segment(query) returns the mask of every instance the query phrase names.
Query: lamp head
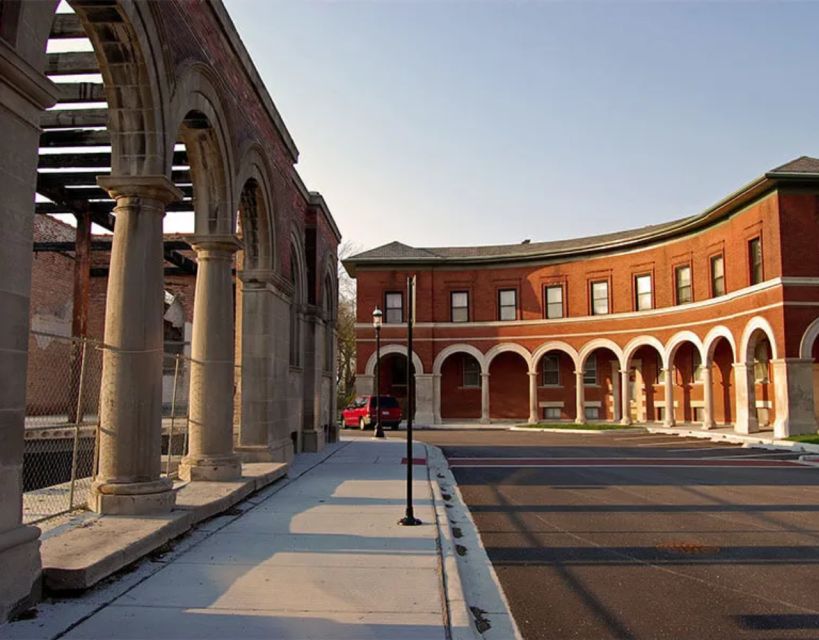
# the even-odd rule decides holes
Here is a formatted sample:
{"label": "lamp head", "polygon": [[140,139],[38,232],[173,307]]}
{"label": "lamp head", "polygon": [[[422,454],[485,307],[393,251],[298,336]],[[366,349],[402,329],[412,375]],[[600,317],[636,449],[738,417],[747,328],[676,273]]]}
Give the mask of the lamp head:
{"label": "lamp head", "polygon": [[377,306],[372,313],[373,321],[373,327],[377,330],[381,328],[382,324],[382,317],[383,315],[381,310]]}

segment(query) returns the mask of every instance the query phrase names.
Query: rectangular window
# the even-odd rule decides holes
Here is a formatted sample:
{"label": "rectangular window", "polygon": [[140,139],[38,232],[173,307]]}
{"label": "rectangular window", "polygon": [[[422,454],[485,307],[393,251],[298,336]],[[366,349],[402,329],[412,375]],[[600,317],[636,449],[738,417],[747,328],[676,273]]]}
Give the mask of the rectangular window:
{"label": "rectangular window", "polygon": [[560,383],[559,368],[559,356],[553,355],[545,355],[542,359],[542,386],[558,386]]}
{"label": "rectangular window", "polygon": [[543,415],[544,419],[551,420],[559,420],[562,416],[560,407],[545,407],[543,411]]}
{"label": "rectangular window", "polygon": [[675,270],[676,300],[676,304],[684,304],[689,303],[693,300],[692,293],[691,269],[690,265],[679,266]]}
{"label": "rectangular window", "polygon": [[712,256],[710,261],[711,271],[712,296],[716,297],[726,294],[724,267],[724,259],[722,255]]}
{"label": "rectangular window", "polygon": [[608,284],[608,281],[591,282],[591,299],[592,315],[603,315],[609,313]]}
{"label": "rectangular window", "polygon": [[600,412],[599,407],[585,407],[584,412],[585,418],[589,420],[595,420],[599,419]]}
{"label": "rectangular window", "polygon": [[469,299],[468,292],[451,292],[451,322],[469,322]]}
{"label": "rectangular window", "polygon": [[635,293],[636,311],[652,309],[652,278],[650,274],[636,276],[635,281]]}
{"label": "rectangular window", "polygon": [[403,294],[399,292],[389,292],[385,294],[385,311],[384,322],[389,324],[402,323],[403,321]]}
{"label": "rectangular window", "polygon": [[545,290],[546,312],[546,317],[550,319],[557,318],[561,318],[564,316],[563,303],[563,288],[560,284],[555,286],[547,286]]}
{"label": "rectangular window", "polygon": [[692,358],[692,382],[701,382],[703,375],[703,369],[701,356],[699,351],[694,347]]}
{"label": "rectangular window", "polygon": [[499,305],[499,320],[504,321],[513,320],[517,320],[517,291],[514,289],[503,289],[499,291],[498,297]]}
{"label": "rectangular window", "polygon": [[761,283],[763,279],[762,250],[761,241],[759,237],[752,239],[749,244],[750,285]]}
{"label": "rectangular window", "polygon": [[656,365],[656,370],[657,374],[656,379],[656,384],[664,384],[665,382],[666,371],[663,367],[661,355],[657,354]]}
{"label": "rectangular window", "polygon": [[473,357],[465,354],[462,361],[463,369],[463,388],[481,388],[480,363]]}
{"label": "rectangular window", "polygon": [[584,365],[583,372],[583,381],[585,385],[597,385],[597,362],[595,357],[588,357]]}

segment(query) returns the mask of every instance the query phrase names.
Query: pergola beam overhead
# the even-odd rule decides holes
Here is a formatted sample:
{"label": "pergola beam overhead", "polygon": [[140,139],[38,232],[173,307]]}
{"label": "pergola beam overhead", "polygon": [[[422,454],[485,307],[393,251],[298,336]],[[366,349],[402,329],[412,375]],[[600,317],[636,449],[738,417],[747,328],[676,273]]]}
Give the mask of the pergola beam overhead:
{"label": "pergola beam overhead", "polygon": [[[40,155],[38,163],[38,169],[53,169],[81,167],[96,168],[111,167],[111,156],[110,152],[94,152],[92,153],[72,153]],[[186,166],[188,162],[186,151],[174,151],[173,162],[174,166]]]}
{"label": "pergola beam overhead", "polygon": [[46,131],[41,134],[40,139],[40,147],[50,148],[69,147],[100,146],[110,146],[110,133],[105,129],[96,130],[82,129],[64,129],[62,130]]}
{"label": "pergola beam overhead", "polygon": [[61,52],[47,54],[46,61],[45,73],[50,76],[68,75],[89,74],[95,74],[100,72],[96,54],[92,52]]}
{"label": "pergola beam overhead", "polygon": [[50,34],[50,38],[60,39],[82,38],[87,37],[79,17],[75,14],[56,14]]}
{"label": "pergola beam overhead", "polygon": [[107,127],[108,121],[108,110],[104,108],[86,109],[79,110],[71,109],[46,111],[41,118],[41,127],[45,129],[73,129],[85,127]]}
{"label": "pergola beam overhead", "polygon": [[57,86],[60,92],[59,102],[74,103],[107,102],[103,83],[79,82],[77,83],[58,83]]}

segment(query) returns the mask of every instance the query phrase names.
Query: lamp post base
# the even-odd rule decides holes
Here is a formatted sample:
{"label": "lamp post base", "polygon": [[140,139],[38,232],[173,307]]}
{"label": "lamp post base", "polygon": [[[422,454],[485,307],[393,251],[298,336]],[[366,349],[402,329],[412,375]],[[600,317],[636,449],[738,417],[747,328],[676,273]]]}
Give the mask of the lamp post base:
{"label": "lamp post base", "polygon": [[414,514],[408,513],[407,515],[398,521],[398,524],[402,526],[417,526],[422,524],[421,520],[414,517]]}

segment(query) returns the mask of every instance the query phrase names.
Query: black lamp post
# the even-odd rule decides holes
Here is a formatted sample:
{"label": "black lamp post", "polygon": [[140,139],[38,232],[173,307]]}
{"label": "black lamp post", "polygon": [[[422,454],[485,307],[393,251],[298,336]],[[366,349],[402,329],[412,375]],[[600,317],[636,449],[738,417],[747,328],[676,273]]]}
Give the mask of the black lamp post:
{"label": "black lamp post", "polygon": [[373,438],[386,438],[381,423],[381,415],[380,398],[381,394],[380,383],[380,332],[382,325],[382,312],[377,306],[373,312],[373,325],[376,337],[376,366],[375,370],[376,384],[376,419]]}

